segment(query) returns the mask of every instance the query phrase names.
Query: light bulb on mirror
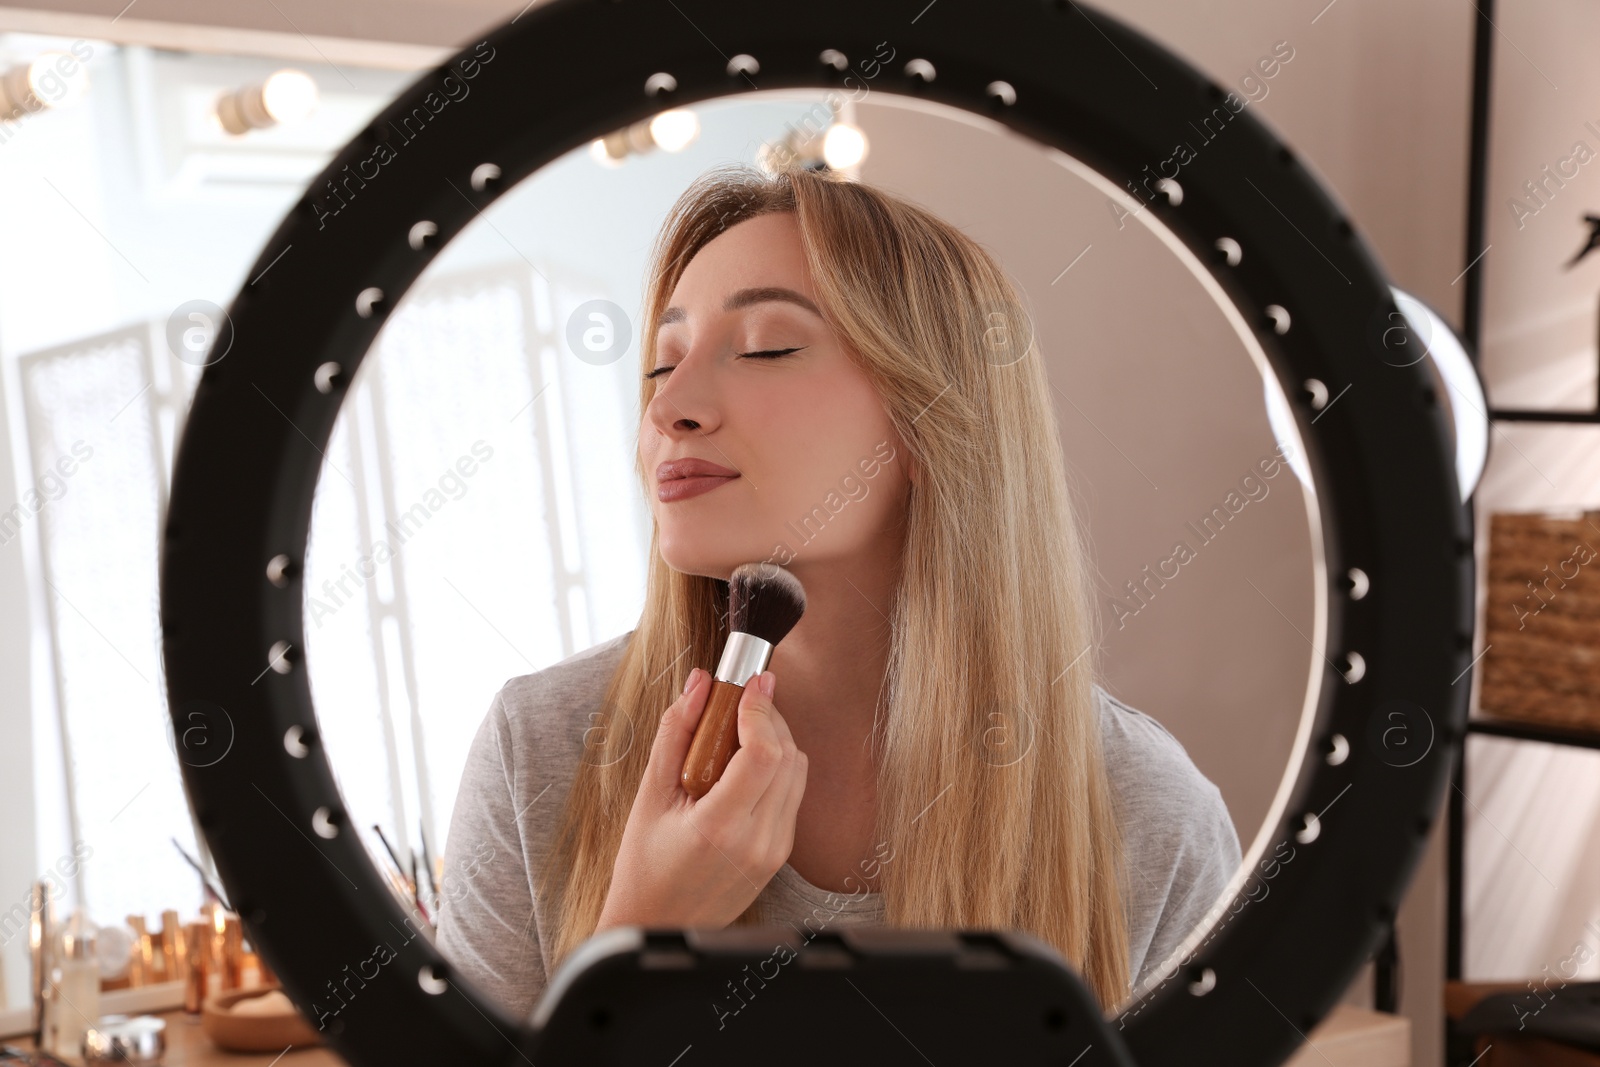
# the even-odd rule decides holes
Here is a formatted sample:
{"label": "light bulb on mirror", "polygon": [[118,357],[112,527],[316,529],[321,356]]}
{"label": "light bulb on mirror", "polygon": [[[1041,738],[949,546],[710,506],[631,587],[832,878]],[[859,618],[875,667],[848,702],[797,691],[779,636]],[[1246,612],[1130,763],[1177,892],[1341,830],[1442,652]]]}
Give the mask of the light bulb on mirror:
{"label": "light bulb on mirror", "polygon": [[865,133],[853,124],[835,121],[819,132],[793,130],[785,137],[773,142],[764,142],[757,150],[756,163],[766,173],[773,174],[793,166],[809,169],[824,167],[836,171],[846,171],[859,166],[867,154],[868,142]]}
{"label": "light bulb on mirror", "polygon": [[[1482,476],[1487,460],[1489,425],[1483,382],[1457,334],[1429,305],[1391,285],[1396,307],[1406,322],[1402,331],[1397,324],[1382,326],[1376,342],[1382,345],[1385,361],[1395,366],[1406,366],[1425,359],[1439,387],[1434,392],[1446,410],[1454,444],[1456,480],[1461,501],[1469,499]],[[1277,381],[1263,382],[1271,431],[1294,472],[1307,487],[1314,486],[1307,460],[1298,448],[1293,416]],[[1315,392],[1314,408],[1320,412],[1334,406],[1343,394],[1342,389],[1317,380],[1305,384]]]}
{"label": "light bulb on mirror", "polygon": [[287,68],[275,72],[260,83],[222,94],[217,98],[213,111],[213,118],[228,134],[241,135],[251,130],[291,124],[306,120],[316,109],[320,100],[316,81],[303,71]]}
{"label": "light bulb on mirror", "polygon": [[866,136],[862,130],[848,123],[833,123],[825,132],[822,139],[822,159],[831,170],[843,170],[858,166],[865,158],[868,148]]}
{"label": "light bulb on mirror", "polygon": [[680,151],[697,138],[700,128],[698,116],[692,111],[685,109],[671,109],[660,113],[649,121],[650,135],[657,146],[668,152]]}
{"label": "light bulb on mirror", "polygon": [[611,146],[614,138],[608,137],[594,139],[590,145],[590,155],[595,161],[608,168],[615,169],[622,165],[626,152],[626,147],[620,147],[617,154],[613,154]]}
{"label": "light bulb on mirror", "polygon": [[1461,499],[1464,503],[1471,495],[1482,476],[1487,460],[1489,429],[1486,398],[1481,377],[1457,334],[1428,304],[1391,285],[1396,305],[1407,321],[1411,334],[1421,340],[1424,351],[1441,386],[1436,392],[1447,410],[1454,433],[1456,470]]}
{"label": "light bulb on mirror", "polygon": [[659,148],[667,152],[679,152],[699,137],[700,125],[698,117],[694,112],[684,109],[670,109],[594,140],[590,145],[591,158],[605,167],[619,167],[629,155],[644,154]]}
{"label": "light bulb on mirror", "polygon": [[294,69],[284,69],[276,72],[267,78],[260,90],[263,109],[277,124],[291,124],[308,118],[316,109],[319,99],[318,89],[315,81],[304,72]]}
{"label": "light bulb on mirror", "polygon": [[0,112],[15,118],[24,113],[72,106],[88,89],[88,70],[75,56],[59,51],[46,51],[28,62],[12,68],[0,76]]}

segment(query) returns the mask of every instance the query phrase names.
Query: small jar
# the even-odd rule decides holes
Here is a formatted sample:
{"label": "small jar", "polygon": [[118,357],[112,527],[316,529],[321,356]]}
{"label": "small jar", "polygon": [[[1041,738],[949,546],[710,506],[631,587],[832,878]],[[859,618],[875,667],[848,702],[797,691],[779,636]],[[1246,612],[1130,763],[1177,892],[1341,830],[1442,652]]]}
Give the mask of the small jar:
{"label": "small jar", "polygon": [[81,1055],[85,1063],[94,1067],[113,1064],[119,1067],[160,1067],[166,1050],[165,1019],[147,1015],[131,1018],[124,1015],[108,1015],[86,1032]]}

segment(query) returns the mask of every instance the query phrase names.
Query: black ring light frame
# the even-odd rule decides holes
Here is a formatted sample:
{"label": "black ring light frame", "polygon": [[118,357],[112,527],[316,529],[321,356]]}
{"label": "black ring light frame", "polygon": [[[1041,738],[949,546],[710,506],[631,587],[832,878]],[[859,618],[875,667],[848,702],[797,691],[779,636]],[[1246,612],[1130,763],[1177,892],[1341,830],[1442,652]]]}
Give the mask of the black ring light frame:
{"label": "black ring light frame", "polygon": [[[826,0],[784,13],[742,0],[557,0],[534,7],[416,82],[337,155],[272,236],[231,307],[233,347],[204,370],[183,432],[161,548],[161,622],[170,711],[180,730],[209,715],[233,727],[232,751],[220,761],[181,761],[188,794],[228,892],[269,963],[302,1007],[404,926],[404,915],[347,820],[317,729],[305,664],[301,574],[317,477],[346,386],[398,300],[445,244],[505,190],[571,149],[664,108],[759,89],[850,88],[884,41],[895,53],[871,87],[977,112],[1081,160],[1120,184],[1168,157],[1227,96],[1220,86],[1140,33],[1072,0],[946,1],[922,10]],[[1180,1064],[1211,1048],[1235,1064],[1279,1063],[1328,1010],[1387,929],[1441,801],[1465,720],[1473,615],[1472,531],[1458,494],[1447,427],[1426,367],[1385,357],[1371,323],[1401,322],[1384,275],[1342,212],[1289,150],[1252,114],[1240,113],[1176,175],[1182,192],[1145,206],[1203,260],[1255,331],[1293,405],[1323,514],[1329,633],[1312,741],[1274,838],[1288,845],[1268,856],[1197,951],[1122,1013],[1122,1038],[1140,1064]],[[425,937],[409,939],[328,1030],[337,1049],[356,1062],[516,1063],[519,1021],[475,997]],[[382,139],[396,154],[333,218],[320,218],[313,198],[371,156]],[[473,94],[431,120],[413,143],[397,138],[401,120],[471,69]],[[1411,755],[1396,759],[1393,730],[1413,729]]]}

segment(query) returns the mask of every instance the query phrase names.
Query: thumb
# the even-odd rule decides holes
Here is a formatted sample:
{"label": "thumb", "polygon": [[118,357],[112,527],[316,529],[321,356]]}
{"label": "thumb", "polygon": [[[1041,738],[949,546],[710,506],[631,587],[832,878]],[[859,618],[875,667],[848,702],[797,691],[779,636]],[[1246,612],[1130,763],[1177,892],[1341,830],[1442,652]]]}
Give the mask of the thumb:
{"label": "thumb", "polygon": [[677,784],[710,689],[710,673],[697,667],[691,671],[685,691],[662,713],[647,770],[648,776],[663,787]]}
{"label": "thumb", "polygon": [[763,689],[763,681],[773,686],[775,693],[776,677],[771,671],[764,671],[761,675],[751,677],[743,689],[738,706],[737,734],[740,748],[744,746],[755,736],[765,733],[776,733],[772,720],[776,709],[772,698]]}

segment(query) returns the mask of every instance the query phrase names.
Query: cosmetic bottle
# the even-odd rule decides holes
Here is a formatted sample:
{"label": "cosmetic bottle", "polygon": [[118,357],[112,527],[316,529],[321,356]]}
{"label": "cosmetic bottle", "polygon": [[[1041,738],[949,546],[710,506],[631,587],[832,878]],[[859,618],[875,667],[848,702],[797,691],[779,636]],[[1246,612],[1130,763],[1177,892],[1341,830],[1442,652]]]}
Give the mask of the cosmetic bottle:
{"label": "cosmetic bottle", "polygon": [[185,928],[186,973],[184,989],[184,1011],[191,1015],[200,1015],[207,992],[207,950],[210,928],[207,922],[189,922]]}
{"label": "cosmetic bottle", "polygon": [[34,882],[30,896],[29,944],[33,1003],[33,1034],[35,1045],[43,1049],[48,1028],[51,1003],[49,996],[49,979],[51,964],[51,945],[54,935],[54,918],[48,886],[45,882]]}
{"label": "cosmetic bottle", "polygon": [[206,938],[206,954],[205,958],[206,978],[205,984],[206,996],[209,997],[224,991],[225,973],[224,947],[227,912],[219,906],[211,908],[209,915],[209,927]]}
{"label": "cosmetic bottle", "polygon": [[166,981],[183,981],[187,975],[187,966],[184,929],[177,911],[169,909],[162,912],[162,926],[159,939],[160,953],[164,961]]}
{"label": "cosmetic bottle", "polygon": [[134,947],[130,971],[130,982],[133,987],[142,987],[159,981],[155,969],[155,960],[152,941],[148,931],[145,916],[131,914],[126,917],[126,922],[134,935]]}
{"label": "cosmetic bottle", "polygon": [[242,985],[243,955],[243,935],[241,921],[236,914],[230,912],[224,914],[224,925],[222,943],[223,958],[222,973],[222,988],[228,991],[240,989]]}
{"label": "cosmetic bottle", "polygon": [[61,931],[56,947],[53,989],[55,1001],[51,1018],[52,1044],[49,1050],[58,1057],[79,1058],[85,1031],[99,1020],[100,968],[96,948],[96,928],[81,908],[74,911]]}

